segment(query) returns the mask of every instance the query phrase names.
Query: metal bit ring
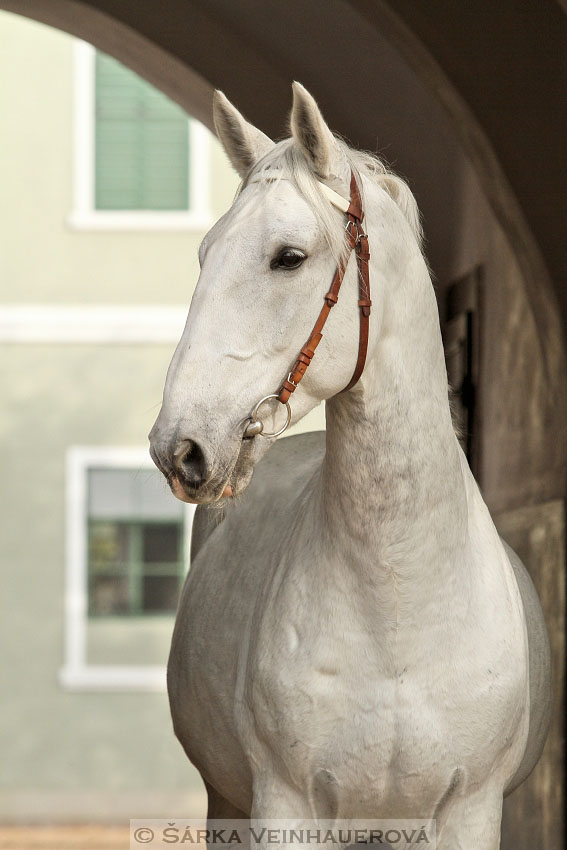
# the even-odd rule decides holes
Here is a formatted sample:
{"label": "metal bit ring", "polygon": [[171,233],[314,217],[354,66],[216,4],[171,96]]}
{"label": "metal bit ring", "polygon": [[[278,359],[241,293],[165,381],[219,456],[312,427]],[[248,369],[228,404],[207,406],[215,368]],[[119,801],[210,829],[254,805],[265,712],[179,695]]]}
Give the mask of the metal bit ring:
{"label": "metal bit ring", "polygon": [[278,399],[278,394],[270,394],[260,399],[254,407],[250,415],[250,422],[244,433],[244,438],[252,438],[261,434],[266,437],[277,437],[284,433],[290,425],[292,413],[289,402],[285,402],[287,413],[286,423],[277,432],[267,433],[263,431],[263,424],[261,420],[257,419],[259,409],[263,403],[273,398]]}

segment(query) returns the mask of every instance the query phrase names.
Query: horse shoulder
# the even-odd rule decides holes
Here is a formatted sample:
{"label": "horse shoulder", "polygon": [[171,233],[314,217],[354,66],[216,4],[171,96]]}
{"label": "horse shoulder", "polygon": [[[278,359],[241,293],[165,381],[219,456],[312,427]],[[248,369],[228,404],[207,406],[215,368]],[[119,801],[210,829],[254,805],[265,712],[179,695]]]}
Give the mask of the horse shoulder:
{"label": "horse shoulder", "polygon": [[[325,433],[307,433],[278,441],[256,466],[252,480],[244,495],[221,506],[199,506],[194,517],[191,552],[192,563],[177,613],[168,668],[168,689],[175,732],[191,760],[216,788],[244,810],[250,804],[252,789],[247,758],[238,727],[245,723],[246,713],[242,710],[235,726],[234,704],[237,699],[242,706],[242,659],[249,653],[251,618],[264,584],[269,578],[273,537],[297,509],[294,498],[300,494],[324,457]],[[218,746],[218,740],[225,741],[221,750]]]}

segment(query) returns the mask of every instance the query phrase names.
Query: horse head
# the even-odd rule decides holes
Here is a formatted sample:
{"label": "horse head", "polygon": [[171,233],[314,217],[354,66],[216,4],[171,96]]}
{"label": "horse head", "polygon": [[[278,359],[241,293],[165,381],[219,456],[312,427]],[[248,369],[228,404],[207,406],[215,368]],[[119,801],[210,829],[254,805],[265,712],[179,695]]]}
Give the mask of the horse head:
{"label": "horse head", "polygon": [[[313,97],[295,82],[290,122],[291,137],[276,144],[245,120],[221,92],[214,93],[215,128],[229,158],[243,180],[234,204],[206,235],[198,251],[201,269],[185,328],[168,370],[161,411],[150,434],[151,454],[179,499],[206,504],[243,492],[256,465],[286,421],[286,411],[273,395],[285,380],[311,330],[337,267],[346,266],[340,299],[332,311],[315,357],[289,408],[291,422],[297,422],[323,400],[330,399],[346,387],[358,357],[359,331],[357,264],[348,261],[349,248],[344,213],[328,197],[350,199],[352,173],[362,195],[365,210],[373,209],[365,224],[372,242],[380,247],[380,261],[373,264],[374,300],[369,346],[372,352],[382,321],[381,290],[390,265],[399,262],[396,245],[408,243],[408,218],[416,236],[419,230],[416,204],[404,183],[386,170],[377,158],[355,152],[331,133]],[[261,421],[252,429],[250,413],[265,396],[273,396],[262,404]]]}

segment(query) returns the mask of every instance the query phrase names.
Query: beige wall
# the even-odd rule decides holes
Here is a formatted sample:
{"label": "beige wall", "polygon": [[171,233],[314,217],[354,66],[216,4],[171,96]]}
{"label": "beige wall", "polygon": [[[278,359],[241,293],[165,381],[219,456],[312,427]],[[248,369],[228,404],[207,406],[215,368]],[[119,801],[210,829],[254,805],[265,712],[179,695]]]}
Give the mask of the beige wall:
{"label": "beige wall", "polygon": [[[74,231],[65,223],[73,205],[72,165],[73,157],[73,38],[56,30],[9,13],[0,13],[0,119],[1,135],[0,184],[2,188],[2,217],[1,302],[112,303],[145,302],[187,304],[198,275],[197,248],[204,232],[108,232]],[[217,218],[231,203],[238,181],[215,138],[207,130],[211,153],[211,194],[213,218]]]}
{"label": "beige wall", "polygon": [[[173,736],[165,693],[71,693],[58,684],[58,673],[63,663],[65,554],[65,453],[69,445],[142,445],[159,403],[164,369],[172,350],[166,346],[17,345],[0,347],[0,380],[3,414],[0,420],[0,466],[2,470],[0,556],[3,625],[1,695],[2,711],[0,777],[3,793],[0,799],[0,816],[6,819],[36,819],[47,805],[55,819],[77,816],[94,820],[113,816],[123,799],[121,818],[136,811],[144,817],[143,792],[156,791],[152,810],[165,816],[168,812],[167,799],[173,808],[191,792],[200,793],[202,785]],[[169,641],[166,635],[159,651],[154,644],[153,651],[165,663]]]}
{"label": "beige wall", "polygon": [[[60,686],[57,675],[63,663],[65,560],[65,454],[70,445],[143,446],[159,407],[165,373],[174,345],[34,345],[4,344],[0,346],[0,383],[2,398],[0,424],[0,466],[2,470],[0,556],[3,607],[2,741],[0,817],[7,819],[109,819],[134,814],[178,812],[192,793],[202,800],[202,783],[173,737],[166,693],[71,693]],[[199,271],[195,252],[204,232],[78,232],[65,223],[72,209],[73,41],[68,35],[4,12],[0,16],[0,158],[1,212],[0,307],[7,304],[188,304]],[[215,139],[211,135],[211,199],[215,218],[229,205],[238,182]],[[145,663],[166,663],[172,620],[165,617]],[[91,643],[92,660],[98,660],[96,637]]]}
{"label": "beige wall", "polygon": [[[133,816],[199,814],[204,805],[204,786],[173,736],[166,693],[69,692],[57,679],[64,660],[65,516],[65,458],[69,446],[147,446],[147,434],[159,410],[164,378],[175,344],[24,344],[0,342],[0,470],[0,561],[3,623],[1,701],[0,820],[108,820]],[[198,274],[197,249],[204,232],[93,232],[72,230],[65,221],[72,209],[73,41],[69,36],[18,16],[0,12],[0,308],[12,304],[78,305],[115,304],[167,304],[188,306]],[[163,617],[146,624],[108,622],[88,627],[88,662],[166,664],[173,618]],[[229,207],[238,182],[216,140],[209,133],[212,212],[215,219]],[[324,425],[322,408],[301,424],[301,428]],[[109,659],[109,639],[121,648]]]}

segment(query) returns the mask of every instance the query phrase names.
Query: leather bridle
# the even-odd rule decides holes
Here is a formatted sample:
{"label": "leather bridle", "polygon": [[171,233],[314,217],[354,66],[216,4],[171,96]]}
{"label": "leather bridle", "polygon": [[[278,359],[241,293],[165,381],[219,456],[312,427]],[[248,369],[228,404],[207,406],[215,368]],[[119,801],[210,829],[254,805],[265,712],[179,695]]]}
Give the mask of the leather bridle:
{"label": "leather bridle", "polygon": [[[293,367],[276,393],[263,397],[255,406],[250,415],[250,421],[245,430],[243,438],[251,438],[261,434],[268,437],[276,437],[283,433],[291,422],[291,411],[289,400],[305,374],[322,338],[322,332],[330,312],[338,300],[338,296],[353,248],[357,261],[360,319],[359,344],[357,361],[351,379],[342,392],[349,390],[357,383],[363,371],[367,353],[369,330],[369,319],[371,310],[369,268],[369,249],[368,238],[362,227],[364,215],[360,193],[353,171],[351,172],[350,191],[350,203],[324,184],[320,184],[329,200],[346,214],[347,220],[345,227],[347,243],[349,248],[347,255],[337,266],[330,288],[324,297],[324,302],[310,335],[300,352]],[[263,430],[263,422],[257,418],[260,406],[266,401],[274,398],[287,407],[287,421],[279,431],[267,434]]]}

